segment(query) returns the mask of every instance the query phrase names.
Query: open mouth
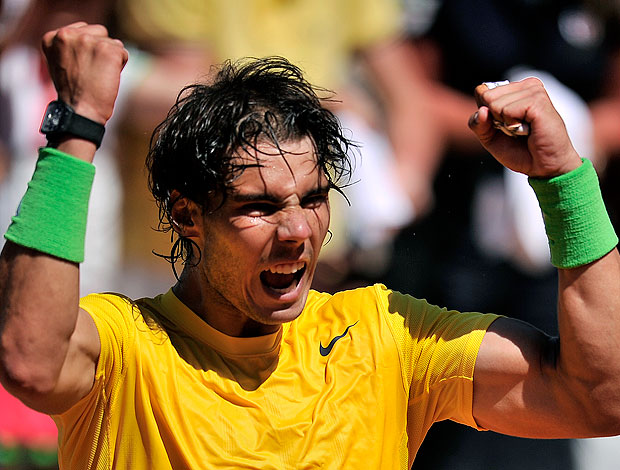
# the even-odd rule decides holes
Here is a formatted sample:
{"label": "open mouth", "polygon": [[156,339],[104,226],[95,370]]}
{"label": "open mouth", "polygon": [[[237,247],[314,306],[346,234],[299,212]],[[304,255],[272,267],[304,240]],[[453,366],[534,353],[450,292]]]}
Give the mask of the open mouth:
{"label": "open mouth", "polygon": [[264,271],[260,275],[261,281],[265,287],[279,294],[285,294],[294,290],[305,272],[306,266],[305,262],[295,262],[275,265]]}

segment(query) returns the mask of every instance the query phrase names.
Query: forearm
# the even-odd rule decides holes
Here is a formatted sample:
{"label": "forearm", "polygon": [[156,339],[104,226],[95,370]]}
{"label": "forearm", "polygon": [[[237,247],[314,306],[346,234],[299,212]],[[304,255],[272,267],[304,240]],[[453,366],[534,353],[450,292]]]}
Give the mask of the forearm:
{"label": "forearm", "polygon": [[559,338],[551,338],[523,323],[509,319],[497,320],[489,329],[483,341],[476,363],[474,382],[474,415],[481,426],[498,432],[530,438],[580,438],[620,434],[620,399],[618,347],[620,283],[620,258],[614,249],[601,258],[583,266],[559,270]]}
{"label": "forearm", "polygon": [[429,93],[432,97],[437,121],[441,127],[446,140],[449,145],[465,153],[470,153],[475,155],[479,155],[481,150],[481,144],[463,123],[467,121],[468,117],[476,110],[476,105],[474,100],[470,97],[437,81],[430,84]]}
{"label": "forearm", "polygon": [[397,157],[419,166],[421,171],[432,173],[432,168],[442,148],[442,138],[434,110],[434,98],[430,92],[430,82],[425,76],[420,58],[415,48],[405,40],[394,40],[373,47],[367,50],[364,55],[365,62],[370,71],[386,115],[389,136]]}
{"label": "forearm", "polygon": [[401,181],[410,195],[413,204],[418,212],[424,212],[430,203],[432,182],[444,149],[445,133],[439,121],[430,82],[425,76],[422,63],[415,48],[407,42],[396,40],[390,43],[376,46],[364,54],[366,64],[370,70],[380,97],[386,120],[386,130],[389,137]]}

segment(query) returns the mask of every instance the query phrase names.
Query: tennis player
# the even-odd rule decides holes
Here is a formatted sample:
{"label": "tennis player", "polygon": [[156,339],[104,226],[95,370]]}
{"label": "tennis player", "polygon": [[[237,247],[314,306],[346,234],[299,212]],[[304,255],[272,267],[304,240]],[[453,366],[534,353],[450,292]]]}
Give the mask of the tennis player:
{"label": "tennis player", "polygon": [[[493,87],[482,84],[474,91],[480,107],[468,124],[489,152],[506,167],[528,175],[543,212],[554,264],[559,268],[559,338],[551,338],[527,324],[493,314],[451,311],[379,284],[331,295],[311,290],[313,274],[330,222],[329,197],[346,183],[350,143],[298,68],[279,57],[224,64],[210,82],[188,87],[154,134],[148,158],[151,190],[160,207],[162,225],[177,234],[170,257],[181,268],[175,286],[155,298],[133,300],[117,294],[93,294],[79,300],[78,291],[88,196],[95,169],[92,163],[114,104],[127,52],[102,26],[78,23],[46,33],[42,44],[59,97],[46,110],[42,127],[50,144],[41,150],[34,176],[8,231],[0,262],[0,379],[4,387],[32,408],[51,414],[59,429],[59,460],[62,469],[196,468],[325,469],[409,469],[428,429],[436,421],[450,419],[478,429],[537,438],[569,438],[620,434],[620,260],[616,248],[617,238],[607,216],[592,164],[577,154],[541,83],[534,78]],[[529,135],[512,137],[498,129],[498,122],[505,127],[526,123]]]}

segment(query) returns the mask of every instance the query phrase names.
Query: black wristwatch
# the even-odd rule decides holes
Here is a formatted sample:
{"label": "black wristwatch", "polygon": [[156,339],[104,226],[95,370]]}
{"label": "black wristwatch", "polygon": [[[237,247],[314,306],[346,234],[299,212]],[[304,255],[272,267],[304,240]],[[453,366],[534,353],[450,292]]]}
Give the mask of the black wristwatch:
{"label": "black wristwatch", "polygon": [[101,144],[105,130],[104,125],[87,118],[76,113],[71,106],[60,100],[50,102],[44,115],[40,130],[41,133],[46,135],[49,146],[56,146],[61,138],[68,135],[73,136],[93,142],[99,148]]}

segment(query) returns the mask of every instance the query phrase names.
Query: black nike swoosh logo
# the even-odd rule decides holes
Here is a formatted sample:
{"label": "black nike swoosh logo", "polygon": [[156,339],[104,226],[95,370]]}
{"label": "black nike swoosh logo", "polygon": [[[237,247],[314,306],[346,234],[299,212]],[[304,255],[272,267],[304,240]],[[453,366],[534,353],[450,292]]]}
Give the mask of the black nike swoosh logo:
{"label": "black nike swoosh logo", "polygon": [[333,338],[330,342],[327,347],[323,347],[321,343],[320,342],[320,347],[319,351],[321,355],[321,356],[325,356],[329,355],[336,342],[346,336],[349,330],[358,323],[359,320],[353,324],[348,326],[342,334]]}

